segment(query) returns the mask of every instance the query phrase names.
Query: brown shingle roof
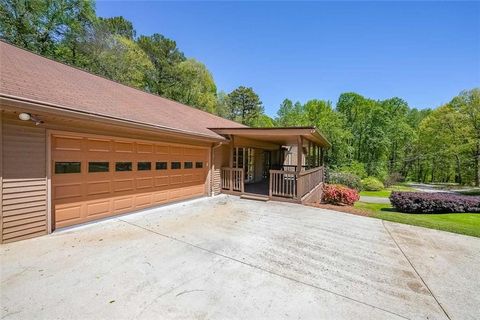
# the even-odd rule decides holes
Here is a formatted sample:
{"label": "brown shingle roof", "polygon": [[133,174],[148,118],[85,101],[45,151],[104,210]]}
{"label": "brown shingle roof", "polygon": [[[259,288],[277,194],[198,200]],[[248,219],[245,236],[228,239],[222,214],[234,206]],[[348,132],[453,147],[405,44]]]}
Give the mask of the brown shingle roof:
{"label": "brown shingle roof", "polygon": [[113,117],[145,124],[165,127],[218,138],[221,137],[207,128],[226,127],[245,127],[240,124],[153,94],[129,87],[49,59],[0,41],[0,95],[9,96],[38,101],[42,103],[61,106],[76,111],[92,113],[101,116]]}

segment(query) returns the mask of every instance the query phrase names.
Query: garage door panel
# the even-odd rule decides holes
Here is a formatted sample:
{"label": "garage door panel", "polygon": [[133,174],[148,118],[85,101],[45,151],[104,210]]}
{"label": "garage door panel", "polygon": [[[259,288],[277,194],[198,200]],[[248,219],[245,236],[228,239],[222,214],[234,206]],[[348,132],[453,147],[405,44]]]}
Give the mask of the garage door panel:
{"label": "garage door panel", "polygon": [[83,140],[82,138],[74,137],[54,137],[53,139],[53,143],[52,143],[54,150],[63,151],[81,151],[83,148]]}
{"label": "garage door panel", "polygon": [[163,176],[156,176],[155,179],[155,186],[158,187],[164,187],[169,185],[169,176],[167,175]]}
{"label": "garage door panel", "polygon": [[53,198],[56,200],[68,198],[82,197],[82,184],[80,183],[73,183],[71,184],[55,184],[53,190]]}
{"label": "garage door panel", "polygon": [[170,175],[169,178],[169,184],[172,185],[181,185],[183,182],[183,178],[181,174],[177,174],[175,175]]}
{"label": "garage door panel", "polygon": [[134,151],[134,143],[132,142],[121,142],[117,141],[115,142],[114,143],[114,151],[120,153],[133,153]]}
{"label": "garage door panel", "polygon": [[113,191],[115,192],[130,191],[134,190],[134,180],[135,179],[132,178],[128,179],[114,180],[113,185]]}
{"label": "garage door panel", "polygon": [[136,195],[134,200],[134,204],[136,208],[144,207],[152,205],[152,194],[148,193],[150,194]]}
{"label": "garage door panel", "polygon": [[133,196],[127,196],[129,197],[118,198],[113,200],[113,210],[116,212],[120,212],[128,210],[133,209],[134,205],[133,204]]}
{"label": "garage door panel", "polygon": [[152,188],[153,186],[153,177],[146,177],[144,178],[136,178],[136,188],[139,189]]}
{"label": "garage door panel", "polygon": [[109,214],[111,211],[111,200],[109,199],[107,200],[103,200],[103,201],[87,203],[86,208],[87,212],[86,216],[93,216]]}
{"label": "garage door panel", "polygon": [[[124,140],[112,137],[94,136],[82,137],[72,134],[72,137],[64,134],[52,136],[52,162],[55,169],[55,162],[81,162],[81,169],[79,173],[68,173],[65,168],[63,173],[52,172],[52,208],[54,213],[56,228],[80,223],[155,205],[191,198],[205,194],[207,173],[208,149],[138,140]],[[131,162],[131,171],[117,171],[117,162]],[[172,170],[172,162],[179,162],[180,168]],[[144,165],[139,166],[139,162],[149,162],[152,166]],[[129,170],[127,166],[119,166],[118,169]],[[99,162],[90,166],[89,162]],[[196,163],[201,162],[200,168]]]}
{"label": "garage door panel", "polygon": [[82,204],[76,203],[77,204],[67,205],[57,205],[55,209],[55,220],[58,222],[62,222],[74,220],[78,220],[82,217],[81,212],[82,214]]}
{"label": "garage door panel", "polygon": [[137,153],[142,154],[152,154],[154,149],[152,144],[137,143]]}
{"label": "garage door panel", "polygon": [[167,202],[169,199],[169,191],[160,191],[162,192],[157,192],[153,193],[152,200],[153,202],[157,204],[161,204]]}
{"label": "garage door panel", "polygon": [[90,152],[106,153],[111,151],[111,142],[110,140],[92,139],[87,139],[87,150]]}
{"label": "garage door panel", "polygon": [[168,155],[170,154],[169,150],[169,146],[168,146],[159,145],[155,146],[155,153],[159,155]]}
{"label": "garage door panel", "polygon": [[87,183],[87,196],[91,196],[98,195],[107,194],[111,193],[111,184],[110,180],[105,180],[107,181],[101,181],[91,182]]}

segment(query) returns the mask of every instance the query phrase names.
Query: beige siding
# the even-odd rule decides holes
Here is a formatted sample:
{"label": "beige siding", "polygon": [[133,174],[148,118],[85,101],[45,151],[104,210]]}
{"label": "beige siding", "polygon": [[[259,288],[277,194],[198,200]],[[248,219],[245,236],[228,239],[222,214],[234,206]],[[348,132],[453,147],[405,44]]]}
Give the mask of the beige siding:
{"label": "beige siding", "polygon": [[215,196],[221,192],[221,167],[229,167],[229,153],[230,149],[229,145],[225,144],[218,147],[214,149],[212,175],[212,190]]}
{"label": "beige siding", "polygon": [[44,128],[37,127],[32,123],[27,123],[12,119],[3,119],[2,124],[2,202],[1,206],[2,214],[2,242],[10,242],[33,237],[47,233],[47,201],[46,166],[46,132]]}

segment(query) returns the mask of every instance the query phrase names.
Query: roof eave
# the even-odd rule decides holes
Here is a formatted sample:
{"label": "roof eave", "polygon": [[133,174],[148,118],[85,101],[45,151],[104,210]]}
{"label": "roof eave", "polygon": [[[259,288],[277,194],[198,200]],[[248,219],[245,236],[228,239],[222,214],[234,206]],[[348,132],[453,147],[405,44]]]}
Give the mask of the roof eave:
{"label": "roof eave", "polygon": [[44,111],[60,112],[66,115],[70,115],[80,117],[92,118],[109,122],[113,124],[135,126],[133,127],[152,129],[161,132],[169,133],[181,136],[206,140],[214,142],[219,142],[226,141],[225,138],[213,131],[211,132],[216,135],[209,135],[160,125],[135,121],[131,120],[112,116],[89,112],[73,109],[69,107],[21,97],[0,93],[0,102],[11,102],[29,106],[37,109],[40,108]]}

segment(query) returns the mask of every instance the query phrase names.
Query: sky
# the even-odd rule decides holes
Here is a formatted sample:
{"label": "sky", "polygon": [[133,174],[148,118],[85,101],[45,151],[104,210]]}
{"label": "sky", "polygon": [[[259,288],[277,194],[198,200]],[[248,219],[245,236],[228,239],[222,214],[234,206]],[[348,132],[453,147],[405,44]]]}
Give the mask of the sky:
{"label": "sky", "polygon": [[405,99],[412,108],[434,108],[449,101],[462,90],[480,87],[480,2],[243,2],[196,2],[124,1],[119,2],[96,0],[97,15],[104,17],[123,16],[133,22],[138,35],[162,34],[174,40],[187,57],[196,59],[205,64],[212,74],[219,90],[229,92],[242,85],[252,87],[261,98],[267,114],[274,116],[284,98],[305,103],[308,99],[324,99],[335,103],[342,92],[356,92],[372,99],[384,99],[396,96]]}

